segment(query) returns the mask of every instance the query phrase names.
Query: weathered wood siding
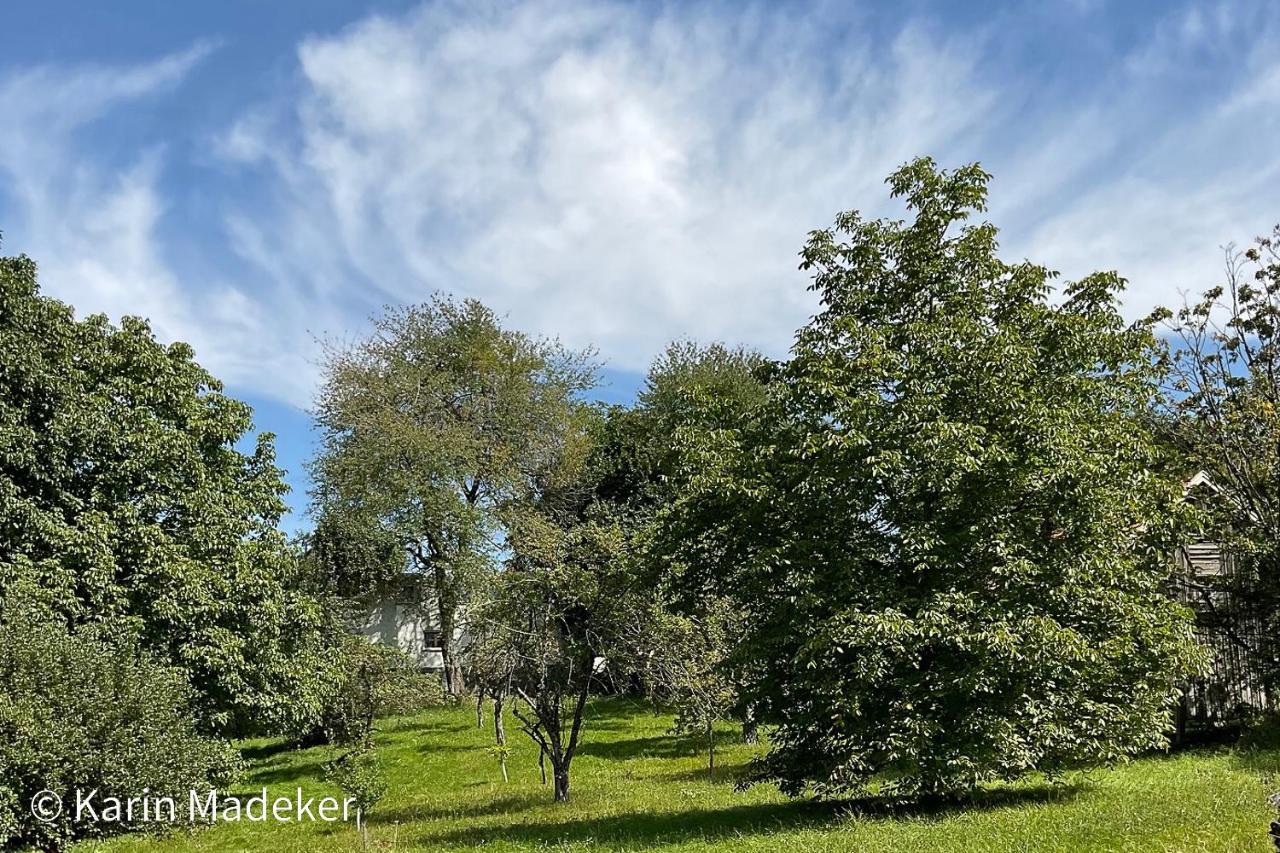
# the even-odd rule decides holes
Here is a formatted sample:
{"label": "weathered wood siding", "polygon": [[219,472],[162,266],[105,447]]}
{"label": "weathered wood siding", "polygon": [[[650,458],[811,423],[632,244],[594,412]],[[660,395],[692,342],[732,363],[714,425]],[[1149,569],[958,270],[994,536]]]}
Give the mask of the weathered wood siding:
{"label": "weathered wood siding", "polygon": [[1258,647],[1262,628],[1255,620],[1243,612],[1222,585],[1235,569],[1232,559],[1217,542],[1205,540],[1188,544],[1178,549],[1173,590],[1174,596],[1195,610],[1197,617],[1197,633],[1212,655],[1211,670],[1207,675],[1188,686],[1184,709],[1188,722],[1194,726],[1213,725],[1238,718],[1244,709],[1270,710],[1274,707],[1273,699],[1265,689],[1250,651]]}

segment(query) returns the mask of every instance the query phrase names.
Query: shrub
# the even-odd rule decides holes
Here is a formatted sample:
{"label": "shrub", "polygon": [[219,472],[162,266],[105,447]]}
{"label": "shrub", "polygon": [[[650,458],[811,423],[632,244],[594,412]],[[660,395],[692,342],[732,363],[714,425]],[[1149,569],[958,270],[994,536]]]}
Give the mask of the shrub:
{"label": "shrub", "polygon": [[312,739],[337,744],[364,744],[371,737],[374,721],[381,716],[406,714],[445,703],[445,695],[439,675],[422,672],[409,657],[398,650],[375,644],[355,635],[345,635],[338,646],[328,694],[317,731],[312,733]]}
{"label": "shrub", "polygon": [[387,790],[387,785],[382,765],[376,751],[372,747],[357,749],[343,754],[325,765],[325,777],[342,789],[347,796],[353,800],[362,814],[367,812],[380,800]]}
{"label": "shrub", "polygon": [[[200,735],[192,714],[193,694],[182,672],[161,664],[132,641],[111,637],[102,629],[82,629],[72,634],[56,621],[38,618],[13,619],[13,609],[0,606],[0,848],[60,849],[75,838],[111,834],[133,828],[127,824],[74,822],[74,791],[98,791],[97,801],[112,797],[165,796],[184,803],[190,791],[226,782],[236,771],[239,759],[227,744]],[[66,804],[60,816],[49,823],[36,821],[29,810],[34,796],[45,789],[57,793]]]}

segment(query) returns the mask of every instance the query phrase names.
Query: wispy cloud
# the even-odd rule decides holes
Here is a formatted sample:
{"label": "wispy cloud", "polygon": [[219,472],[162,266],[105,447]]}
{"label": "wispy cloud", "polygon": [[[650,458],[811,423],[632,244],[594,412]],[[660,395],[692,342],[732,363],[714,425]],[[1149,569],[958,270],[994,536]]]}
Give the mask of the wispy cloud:
{"label": "wispy cloud", "polygon": [[[157,225],[176,201],[162,192],[170,153],[159,145],[121,166],[94,157],[89,126],[180,87],[207,47],[131,68],[47,67],[0,79],[0,113],[23,119],[0,128],[4,189],[16,202],[24,249],[41,259],[50,288],[85,309],[149,314],[164,337],[191,339],[212,369],[242,386],[305,406],[314,382],[312,332],[355,332],[381,303],[420,300],[436,288],[482,299],[526,329],[598,346],[617,368],[641,370],[664,341],[683,335],[741,341],[780,354],[813,307],[795,258],[806,233],[849,207],[891,214],[882,180],[898,163],[928,153],[948,166],[979,158],[995,175],[992,213],[1012,257],[1029,256],[1074,276],[1115,267],[1132,280],[1127,309],[1134,316],[1216,278],[1221,243],[1246,240],[1280,218],[1280,39],[1264,5],[1245,1],[1171,9],[1112,53],[1070,54],[1070,39],[1045,36],[1016,54],[1007,47],[1043,23],[1005,16],[965,28],[925,16],[893,21],[841,5],[776,8],[764,3],[647,5],[561,0],[476,5],[445,0],[396,16],[372,16],[339,33],[301,41],[291,85],[274,93],[245,92],[242,112],[210,146],[217,160],[205,180],[229,175],[252,195],[223,192],[196,220],[204,255],[234,262],[202,265],[173,259]],[[1087,2],[1061,26],[1101,27],[1117,7]],[[1066,57],[1049,73],[1037,51],[1060,48]],[[12,128],[47,127],[40,139]]]}
{"label": "wispy cloud", "polygon": [[43,66],[0,78],[0,152],[0,170],[10,205],[6,210],[7,225],[19,224],[23,249],[39,260],[51,290],[78,305],[105,312],[141,314],[152,317],[163,335],[180,336],[189,331],[190,295],[178,289],[175,277],[160,258],[152,233],[164,206],[154,183],[162,155],[158,147],[144,152],[123,168],[108,170],[95,162],[79,132],[102,117],[134,100],[173,90],[210,49],[202,45],[149,64],[124,68]]}
{"label": "wispy cloud", "polygon": [[[666,339],[683,334],[745,340],[778,350],[812,307],[795,259],[804,234],[856,199],[881,199],[883,175],[907,158],[973,132],[993,99],[992,89],[976,79],[974,42],[910,26],[881,44],[854,33],[833,53],[822,19],[748,6],[725,17],[709,7],[670,9],[653,18],[629,6],[554,2],[492,8],[479,16],[460,5],[430,5],[402,19],[373,18],[334,38],[308,40],[300,47],[301,93],[272,119],[254,111],[228,133],[223,149],[278,181],[277,218],[232,217],[239,249],[272,277],[306,275],[360,282],[371,302],[421,299],[434,288],[479,297],[533,331],[559,334],[575,345],[597,344],[620,368],[641,369]],[[293,137],[297,145],[282,158],[273,140]],[[281,258],[307,257],[306,269]]]}
{"label": "wispy cloud", "polygon": [[[175,262],[160,227],[172,204],[161,179],[171,154],[160,138],[117,163],[99,154],[95,131],[102,124],[146,102],[172,95],[218,45],[203,42],[147,64],[112,66],[94,64],[46,65],[0,77],[0,152],[0,199],[4,199],[5,250],[18,249],[37,259],[44,291],[74,305],[82,313],[104,313],[115,319],[127,314],[148,317],[160,339],[192,342],[202,363],[224,380],[303,405],[311,393],[310,335],[298,325],[316,314],[272,285],[255,293],[230,284],[209,265]],[[210,253],[225,252],[220,222],[212,221],[202,249]]]}
{"label": "wispy cloud", "polygon": [[[277,181],[277,219],[234,218],[241,249],[277,278],[292,245],[312,263],[289,273],[358,282],[370,301],[419,299],[435,287],[480,297],[535,331],[560,334],[575,345],[596,344],[622,368],[641,369],[664,340],[680,335],[741,340],[780,353],[813,306],[794,261],[805,232],[852,205],[884,211],[883,175],[912,156],[928,152],[947,164],[980,157],[996,172],[993,214],[1007,217],[1009,253],[1030,255],[1075,276],[1114,266],[1133,279],[1129,308],[1135,316],[1184,287],[1204,284],[1216,274],[1217,246],[1267,227],[1280,152],[1246,141],[1272,121],[1246,110],[1233,120],[1228,106],[1274,97],[1274,67],[1237,49],[1241,73],[1219,78],[1201,100],[1181,99],[1177,80],[1157,71],[1222,51],[1224,39],[1268,41],[1250,16],[1228,7],[1174,12],[1127,55],[1115,57],[1103,84],[1045,102],[1036,77],[1011,75],[987,61],[995,29],[948,32],[927,21],[905,21],[885,36],[834,9],[808,14],[757,7],[672,6],[654,16],[623,5],[542,2],[475,11],[458,4],[433,4],[402,18],[372,18],[335,37],[310,39],[300,47],[301,90],[270,117],[254,111],[228,134],[226,149]],[[285,154],[271,140],[293,138]]]}

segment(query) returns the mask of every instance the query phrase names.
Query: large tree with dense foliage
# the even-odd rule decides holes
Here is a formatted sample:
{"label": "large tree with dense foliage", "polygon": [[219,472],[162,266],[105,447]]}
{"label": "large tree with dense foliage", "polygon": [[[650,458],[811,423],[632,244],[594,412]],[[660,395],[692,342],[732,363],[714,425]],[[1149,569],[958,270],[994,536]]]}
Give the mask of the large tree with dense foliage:
{"label": "large tree with dense foliage", "polygon": [[277,527],[286,488],[274,460],[272,435],[259,433],[251,453],[240,449],[252,427],[250,407],[225,395],[219,382],[195,362],[188,344],[159,344],[145,321],[127,316],[117,328],[99,314],[77,321],[70,307],[38,293],[35,263],[26,257],[0,258],[0,598],[19,584],[39,591],[46,608],[70,625],[95,624],[137,637],[145,650],[184,672],[197,693],[197,705],[204,722],[223,731],[291,727],[314,715],[323,615],[316,601],[296,588],[296,561]]}
{"label": "large tree with dense foliage", "polygon": [[77,820],[71,807],[54,816],[33,814],[32,805],[43,790],[67,795],[76,790],[125,799],[147,792],[185,802],[192,792],[227,783],[239,769],[238,755],[230,745],[200,732],[192,713],[196,697],[184,672],[169,666],[138,644],[136,636],[122,636],[109,624],[90,622],[71,629],[44,606],[25,583],[22,589],[9,588],[0,603],[0,850],[62,850],[78,837],[109,835],[133,829],[148,829],[145,822]]}
{"label": "large tree with dense foliage", "polygon": [[464,686],[456,645],[460,613],[476,583],[493,572],[505,535],[504,510],[527,495],[531,481],[563,447],[579,394],[595,382],[589,355],[568,352],[557,343],[503,328],[498,316],[474,300],[458,302],[439,295],[423,305],[391,309],[375,321],[373,333],[357,344],[330,349],[315,415],[322,434],[322,450],[314,464],[315,503],[321,531],[339,542],[360,525],[376,525],[376,530],[359,533],[355,544],[325,546],[347,570],[347,579],[359,575],[358,563],[385,579],[387,564],[380,549],[388,537],[400,545],[407,566],[424,579],[429,605],[437,608],[447,688],[457,694]]}
{"label": "large tree with dense foliage", "polygon": [[988,175],[975,165],[947,173],[922,158],[888,178],[893,196],[906,200],[908,220],[869,220],[854,212],[839,215],[833,228],[813,232],[801,255],[822,309],[797,335],[791,358],[772,372],[769,403],[736,427],[701,434],[688,459],[685,493],[664,518],[662,534],[674,558],[706,567],[749,613],[741,655],[770,663],[748,686],[765,719],[778,726],[760,772],[790,792],[838,793],[876,785],[908,794],[937,794],[1039,770],[1052,774],[1078,762],[1111,761],[1163,743],[1178,685],[1199,662],[1187,612],[1165,595],[1171,520],[1177,516],[1181,484],[1163,471],[1145,416],[1157,397],[1155,341],[1149,325],[1125,325],[1116,306],[1122,280],[1112,273],[1092,274],[1051,295],[1052,272],[1032,263],[999,260],[994,226],[968,219],[985,208]]}

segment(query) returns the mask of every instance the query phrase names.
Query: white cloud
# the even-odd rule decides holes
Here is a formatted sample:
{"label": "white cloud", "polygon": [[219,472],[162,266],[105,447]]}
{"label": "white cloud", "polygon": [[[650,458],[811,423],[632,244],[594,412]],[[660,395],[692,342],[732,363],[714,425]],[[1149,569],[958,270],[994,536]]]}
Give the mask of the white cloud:
{"label": "white cloud", "polygon": [[[311,339],[291,321],[309,313],[288,303],[282,291],[251,295],[195,264],[175,269],[159,227],[169,208],[161,180],[168,153],[160,140],[118,164],[99,154],[93,132],[98,123],[142,101],[172,94],[214,47],[204,42],[183,52],[137,66],[43,66],[0,77],[0,152],[0,198],[9,200],[4,210],[5,251],[21,251],[38,260],[43,292],[73,304],[80,314],[104,313],[116,320],[125,314],[147,317],[161,341],[185,340],[196,348],[197,358],[219,378],[302,404],[310,398],[313,370],[306,357]],[[272,324],[272,315],[288,308],[292,316],[280,329]]]}
{"label": "white cloud", "polygon": [[[402,19],[374,18],[334,38],[308,40],[299,49],[303,86],[299,100],[272,121],[255,112],[228,132],[223,151],[269,170],[280,179],[283,221],[234,218],[240,249],[277,277],[359,275],[368,304],[423,299],[433,288],[481,298],[530,331],[559,335],[574,346],[598,345],[615,366],[642,370],[664,341],[678,335],[745,340],[779,353],[813,307],[796,259],[804,234],[856,199],[883,199],[882,177],[903,160],[971,132],[991,103],[992,91],[974,79],[975,45],[908,27],[883,45],[861,36],[832,53],[821,18],[749,8],[726,18],[686,7],[650,17],[631,7],[553,2],[493,8],[477,15],[459,5],[432,5]],[[283,163],[271,144],[281,124],[296,128],[300,142]],[[281,255],[306,255],[308,268],[281,270]]]}
{"label": "white cloud", "polygon": [[[1163,67],[1182,70],[1171,79],[1151,78],[1146,64],[1114,92],[1077,137],[1086,148],[1107,141],[1086,180],[1077,180],[1064,191],[1029,206],[1037,211],[1028,221],[1011,223],[1012,252],[1038,260],[1074,279],[1096,269],[1114,269],[1130,280],[1125,301],[1128,316],[1139,317],[1157,305],[1177,307],[1184,297],[1220,283],[1224,269],[1221,247],[1247,243],[1280,221],[1280,128],[1280,33],[1280,26],[1259,20],[1246,9],[1223,5],[1193,10],[1156,28],[1152,44],[1159,45]],[[1207,85],[1208,75],[1187,73],[1210,52],[1231,53],[1232,59],[1217,85]],[[1000,223],[1000,183],[997,175],[995,215]],[[1153,52],[1149,44],[1138,51],[1149,59]]]}
{"label": "white cloud", "polygon": [[[1216,43],[1253,26],[1226,7],[1173,14],[1116,67],[1104,87],[1060,103],[1042,103],[1036,79],[998,73],[986,63],[996,31],[947,33],[909,21],[885,39],[852,25],[838,8],[671,7],[654,16],[627,5],[551,1],[515,6],[432,4],[402,18],[372,18],[334,37],[310,39],[300,46],[301,88],[296,100],[266,119],[254,112],[228,136],[228,149],[279,178],[281,220],[235,219],[240,246],[276,278],[309,276],[331,290],[358,279],[364,304],[422,299],[433,288],[481,298],[532,331],[558,334],[574,346],[597,345],[615,366],[641,370],[664,341],[682,335],[743,341],[780,354],[813,307],[795,258],[807,230],[827,224],[840,209],[888,210],[882,178],[898,164],[925,152],[950,165],[979,156],[996,174],[992,211],[1013,256],[1029,255],[1074,276],[1113,266],[1132,278],[1128,310],[1134,316],[1177,296],[1170,283],[1199,288],[1216,275],[1219,245],[1264,229],[1280,152],[1248,142],[1242,120],[1226,121],[1227,109],[1179,103],[1179,80],[1155,72],[1223,49]],[[1271,96],[1275,70],[1256,57],[1219,92],[1221,103],[1257,103]],[[271,145],[284,126],[299,140],[286,154]],[[281,273],[290,254],[309,263]]]}
{"label": "white cloud", "polygon": [[45,289],[87,310],[152,316],[162,335],[180,335],[187,327],[188,306],[157,252],[151,233],[163,206],[154,187],[160,152],[149,150],[125,168],[105,173],[88,158],[79,158],[72,142],[77,131],[128,101],[172,89],[208,49],[201,47],[139,67],[116,69],[89,67],[74,69],[41,67],[0,79],[0,113],[7,119],[0,127],[0,174],[13,205],[6,226],[11,248],[15,237],[22,238],[18,247],[40,260]]}
{"label": "white cloud", "polygon": [[[922,20],[867,25],[843,4],[776,10],[765,4],[648,6],[563,0],[475,5],[444,0],[396,17],[373,16],[340,33],[301,42],[292,90],[253,94],[214,147],[219,168],[252,178],[253,198],[222,196],[201,235],[201,251],[234,262],[235,288],[183,254],[180,262],[161,234],[168,203],[161,178],[171,152],[157,146],[118,166],[93,155],[86,128],[106,115],[175,90],[206,49],[131,68],[43,68],[0,79],[0,177],[18,215],[6,222],[6,248],[27,251],[42,262],[46,287],[85,310],[149,314],[162,337],[190,339],[209,368],[237,385],[305,406],[315,382],[312,333],[355,333],[383,302],[420,301],[436,288],[482,299],[528,331],[558,335],[574,346],[596,345],[615,367],[640,370],[667,340],[680,336],[741,341],[780,355],[814,306],[796,257],[807,232],[853,206],[874,216],[899,210],[886,199],[885,174],[920,153],[950,166],[978,158],[995,174],[991,209],[1011,258],[1027,256],[1074,276],[1115,267],[1132,280],[1127,306],[1132,317],[1216,278],[1222,243],[1246,240],[1279,219],[1280,65],[1276,25],[1248,1],[1169,14],[1130,50],[1071,80],[1047,80],[1001,51],[1024,23],[1010,12],[984,29],[943,29]],[[1102,8],[1081,16],[1103,25]]]}

